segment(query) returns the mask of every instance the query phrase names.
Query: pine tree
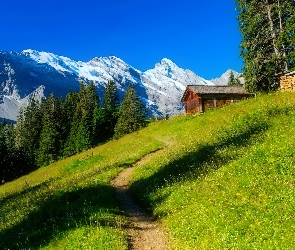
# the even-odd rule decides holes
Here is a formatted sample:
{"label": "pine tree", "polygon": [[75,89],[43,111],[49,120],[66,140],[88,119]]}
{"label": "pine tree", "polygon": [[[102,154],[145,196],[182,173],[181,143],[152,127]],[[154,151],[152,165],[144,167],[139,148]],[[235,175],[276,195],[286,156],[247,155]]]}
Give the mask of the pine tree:
{"label": "pine tree", "polygon": [[64,102],[63,103],[62,111],[63,115],[62,114],[63,120],[62,129],[62,133],[63,149],[65,146],[65,144],[68,139],[70,135],[71,127],[72,126],[76,108],[78,103],[78,97],[77,93],[73,92],[72,89],[71,89],[67,95]]}
{"label": "pine tree", "polygon": [[44,99],[41,103],[37,103],[33,98],[25,109],[20,111],[20,113],[18,117],[18,121],[16,129],[16,141],[18,149],[24,152],[26,152],[27,158],[29,162],[27,163],[36,166],[36,161],[37,151],[39,147],[39,143],[42,126],[42,110],[41,106],[43,105]]}
{"label": "pine tree", "polygon": [[146,110],[140,99],[138,98],[134,89],[130,84],[126,92],[120,109],[118,121],[115,127],[115,133],[114,137],[119,138],[126,134],[136,131],[146,126]]}
{"label": "pine tree", "polygon": [[77,103],[71,126],[70,134],[66,143],[64,151],[64,155],[68,156],[82,151],[88,149],[94,145],[96,134],[95,125],[95,121],[94,116],[98,106],[99,102],[95,87],[93,82],[89,83],[88,88],[85,83],[81,83],[79,92],[77,98]]}
{"label": "pine tree", "polygon": [[70,132],[65,143],[65,145],[63,151],[63,155],[66,156],[70,156],[78,152],[76,145],[77,136],[77,132],[79,128],[81,116],[82,116],[81,107],[79,100],[76,106],[75,111],[72,122],[70,128]]}
{"label": "pine tree", "polygon": [[62,125],[63,121],[62,116],[62,100],[56,98],[53,93],[48,97],[45,103],[43,112],[42,125],[42,130],[40,136],[37,158],[37,162],[39,166],[47,165],[52,162],[58,160],[60,154],[62,143]]}
{"label": "pine tree", "polygon": [[7,178],[7,174],[9,170],[9,166],[7,166],[7,161],[6,156],[7,158],[8,153],[5,136],[5,132],[6,122],[4,118],[0,124],[0,184],[4,182]]}
{"label": "pine tree", "polygon": [[234,75],[232,71],[231,70],[228,82],[228,86],[232,86],[237,84],[236,83]]}
{"label": "pine tree", "polygon": [[70,132],[67,140],[65,144],[63,155],[65,156],[69,156],[74,154],[78,152],[80,152],[78,148],[79,147],[78,136],[78,131],[80,128],[80,123],[82,115],[82,103],[86,103],[86,87],[85,83],[82,82],[80,85],[80,89],[78,93],[77,94],[77,103],[75,109],[74,115],[72,120]]}
{"label": "pine tree", "polygon": [[23,144],[23,139],[24,123],[25,118],[24,113],[24,108],[22,107],[20,107],[19,112],[17,118],[16,134],[15,143],[17,148],[21,148]]}
{"label": "pine tree", "polygon": [[98,110],[98,112],[96,116],[97,120],[97,129],[101,134],[101,138],[104,140],[113,137],[114,133],[114,129],[118,119],[120,104],[119,97],[117,91],[116,86],[114,81],[108,81],[105,92],[103,97],[102,106],[100,110]]}
{"label": "pine tree", "polygon": [[236,78],[231,70],[228,82],[228,86],[234,86],[241,85],[241,82],[238,75]]}
{"label": "pine tree", "polygon": [[81,118],[77,134],[76,140],[76,144],[78,151],[79,152],[80,152],[94,146],[95,138],[98,136],[95,129],[95,117],[94,119],[95,111],[99,104],[99,102],[96,90],[93,82],[90,82],[86,89],[81,92],[80,91],[81,97],[80,96],[81,114]]}
{"label": "pine tree", "polygon": [[81,117],[85,119],[87,128],[88,128],[90,135],[90,145],[91,147],[94,146],[95,138],[99,136],[97,133],[95,125],[95,112],[96,110],[99,106],[99,98],[97,94],[96,88],[93,81],[91,81],[87,87],[87,89],[86,93],[88,102],[87,103],[87,110],[85,110],[84,117]]}
{"label": "pine tree", "polygon": [[251,0],[236,0],[237,8],[239,12],[238,18],[239,22],[239,27],[242,34],[241,51],[241,55],[245,63],[243,75],[245,79],[245,87],[251,91],[266,91],[275,90],[279,85],[276,74],[287,71],[295,65],[294,56],[294,12],[295,0],[265,0],[261,1]]}
{"label": "pine tree", "polygon": [[25,156],[19,153],[22,153],[16,148],[15,143],[15,129],[13,124],[8,125],[4,119],[0,125],[0,185],[5,182],[10,181],[20,176],[24,173],[27,173],[26,169]]}

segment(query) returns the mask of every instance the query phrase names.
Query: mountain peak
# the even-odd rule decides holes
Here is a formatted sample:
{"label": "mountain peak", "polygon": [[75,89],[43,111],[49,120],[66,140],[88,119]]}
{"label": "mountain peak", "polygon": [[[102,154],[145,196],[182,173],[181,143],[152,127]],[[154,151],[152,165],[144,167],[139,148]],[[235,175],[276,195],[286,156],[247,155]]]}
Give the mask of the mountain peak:
{"label": "mountain peak", "polygon": [[49,57],[51,57],[55,56],[54,54],[47,52],[39,51],[31,49],[26,49],[21,52],[23,55],[31,57],[31,58],[39,61],[40,62],[45,61],[47,62]]}
{"label": "mountain peak", "polygon": [[108,60],[117,61],[123,62],[123,60],[115,56],[101,56],[99,57],[95,57],[90,61]]}
{"label": "mountain peak", "polygon": [[[59,66],[58,63],[60,60],[59,56],[56,55],[52,53],[46,52],[41,52],[36,50],[28,49],[27,50],[23,50],[21,53],[25,56],[29,57],[39,63],[44,64],[48,64],[53,67],[56,68],[56,66]],[[59,69],[60,71],[60,66]],[[66,59],[65,57],[64,59]]]}
{"label": "mountain peak", "polygon": [[154,69],[151,70],[155,70],[164,75],[171,75],[172,72],[179,69],[179,67],[173,62],[169,59],[167,58],[163,58],[160,62],[156,63]]}
{"label": "mountain peak", "polygon": [[25,55],[36,54],[38,53],[38,51],[30,49],[25,49],[27,50],[23,50],[21,53]]}
{"label": "mountain peak", "polygon": [[[97,93],[102,97],[106,85],[109,80],[115,81],[117,85],[119,95],[123,98],[127,86],[131,84],[136,88],[137,93],[143,101],[149,111],[149,114],[160,115],[166,114],[173,115],[183,112],[183,105],[180,101],[182,95],[187,85],[214,85],[213,82],[206,80],[187,69],[183,69],[177,66],[174,62],[167,58],[163,58],[152,69],[142,72],[115,56],[96,57],[87,62],[79,61],[75,61],[69,58],[52,53],[30,49],[26,49],[21,52],[0,53],[0,95],[0,117],[16,120],[17,112],[21,104],[26,102],[30,97],[39,98],[43,96],[47,96],[54,91],[57,96],[64,96],[68,93],[69,89],[78,90],[81,81],[85,82],[94,81],[97,88]],[[20,59],[22,63],[16,67],[15,66]]]}
{"label": "mountain peak", "polygon": [[163,58],[160,63],[162,64],[173,65],[173,66],[176,65],[174,62],[167,58]]}
{"label": "mountain peak", "polygon": [[167,58],[163,58],[160,62],[155,65],[156,68],[163,68],[171,70],[177,69],[179,68],[174,62]]}
{"label": "mountain peak", "polygon": [[211,79],[212,82],[217,85],[227,85],[229,78],[231,73],[233,73],[234,77],[239,77],[239,78],[243,84],[245,79],[241,78],[241,73],[236,72],[235,70],[229,69],[225,72],[218,78]]}

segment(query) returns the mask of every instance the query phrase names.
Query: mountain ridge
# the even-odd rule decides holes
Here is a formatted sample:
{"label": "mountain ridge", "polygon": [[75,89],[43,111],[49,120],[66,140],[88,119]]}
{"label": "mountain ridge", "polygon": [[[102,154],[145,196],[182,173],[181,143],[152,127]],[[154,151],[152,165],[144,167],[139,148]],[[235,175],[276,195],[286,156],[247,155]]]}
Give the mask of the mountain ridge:
{"label": "mountain ridge", "polygon": [[122,100],[125,91],[130,84],[133,85],[142,101],[146,107],[150,116],[163,116],[167,115],[171,116],[183,113],[183,105],[180,101],[182,95],[187,85],[216,85],[213,81],[207,80],[197,75],[192,71],[188,69],[183,69],[178,66],[168,58],[164,58],[152,68],[144,72],[139,70],[116,56],[102,57],[95,57],[87,62],[75,61],[67,57],[57,55],[47,52],[28,49],[21,52],[8,52],[0,51],[0,117],[16,121],[18,110],[21,106],[25,106],[33,96],[38,100],[45,96],[46,97],[53,92],[58,96],[64,97],[70,89],[78,92],[81,81],[88,83],[92,80],[97,88],[98,95],[102,96],[108,79],[116,82],[119,96]]}

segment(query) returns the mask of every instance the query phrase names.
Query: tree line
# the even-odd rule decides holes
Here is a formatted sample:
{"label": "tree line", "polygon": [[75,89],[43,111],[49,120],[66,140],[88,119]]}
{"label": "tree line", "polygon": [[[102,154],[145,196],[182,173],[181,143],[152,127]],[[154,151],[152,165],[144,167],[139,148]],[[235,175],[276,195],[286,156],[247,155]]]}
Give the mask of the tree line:
{"label": "tree line", "polygon": [[117,139],[126,134],[130,133],[146,126],[146,117],[147,113],[145,108],[133,87],[129,86],[122,101],[120,101],[114,81],[108,81],[102,100],[98,97],[94,83],[90,82],[88,85],[81,83],[79,92],[69,91],[65,98],[57,98],[53,93],[46,99],[44,98],[39,102],[33,99],[29,103],[25,108],[20,109],[16,126],[6,124],[4,119],[0,126],[0,151],[1,183],[6,182],[18,177],[38,168],[49,164],[62,158],[70,156],[88,149],[106,141],[112,138]]}
{"label": "tree line", "polygon": [[252,91],[266,92],[276,90],[279,86],[279,78],[280,74],[295,70],[295,0],[234,0],[237,5],[239,26],[242,36],[242,40],[240,45],[241,51],[241,56],[244,62],[243,73],[245,80],[245,86],[247,90]]}

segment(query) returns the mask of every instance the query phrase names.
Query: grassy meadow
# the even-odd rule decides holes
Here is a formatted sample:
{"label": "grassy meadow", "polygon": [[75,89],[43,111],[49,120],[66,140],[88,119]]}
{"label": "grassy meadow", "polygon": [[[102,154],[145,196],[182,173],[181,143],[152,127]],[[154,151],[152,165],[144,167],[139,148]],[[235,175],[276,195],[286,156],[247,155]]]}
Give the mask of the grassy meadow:
{"label": "grassy meadow", "polygon": [[36,171],[15,181],[0,186],[0,249],[121,249],[127,249],[127,241],[125,233],[126,219],[123,213],[119,210],[114,191],[110,184],[110,180],[114,177],[124,168],[130,165],[148,153],[162,147],[163,143],[147,137],[142,145],[142,136],[136,133],[131,136],[127,136],[118,141],[114,141],[83,153],[60,161]]}
{"label": "grassy meadow", "polygon": [[[155,215],[169,235],[172,249],[295,249],[295,243],[295,119],[295,95],[291,93],[273,93],[208,112],[202,115],[174,117],[167,121],[151,122],[148,127],[142,130],[40,169],[15,181],[0,186],[0,249],[128,249],[128,244],[125,230],[127,219],[118,207],[110,181],[121,170],[133,164],[139,165],[132,177],[130,188],[135,197]],[[138,161],[144,156],[153,153],[143,161]]]}

